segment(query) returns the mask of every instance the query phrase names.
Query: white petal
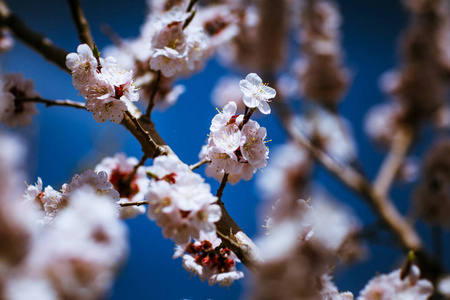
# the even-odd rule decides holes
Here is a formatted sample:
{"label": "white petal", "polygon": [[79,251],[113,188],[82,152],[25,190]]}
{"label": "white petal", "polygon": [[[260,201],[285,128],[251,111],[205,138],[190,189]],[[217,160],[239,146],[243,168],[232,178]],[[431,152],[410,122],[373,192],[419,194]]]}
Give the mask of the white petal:
{"label": "white petal", "polygon": [[246,106],[250,108],[253,108],[258,106],[259,102],[255,97],[251,96],[244,95],[243,97],[243,101]]}
{"label": "white petal", "polygon": [[259,104],[258,109],[259,109],[261,113],[266,114],[270,114],[271,110],[269,104],[265,101],[261,101]]}
{"label": "white petal", "polygon": [[255,73],[251,73],[246,76],[245,80],[249,81],[250,83],[257,86],[262,85],[262,79]]}

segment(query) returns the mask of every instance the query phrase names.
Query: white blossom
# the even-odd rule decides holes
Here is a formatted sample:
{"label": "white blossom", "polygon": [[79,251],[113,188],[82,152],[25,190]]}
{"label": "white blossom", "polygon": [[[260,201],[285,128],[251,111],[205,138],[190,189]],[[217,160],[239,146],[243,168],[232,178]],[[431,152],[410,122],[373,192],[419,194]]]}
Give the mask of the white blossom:
{"label": "white blossom", "polygon": [[81,94],[84,94],[84,91],[90,84],[95,78],[95,73],[97,72],[98,64],[97,60],[94,55],[90,47],[86,44],[82,44],[77,47],[77,53],[71,53],[67,55],[66,60],[66,65],[68,69],[72,71],[72,78],[74,87],[79,90]]}
{"label": "white blossom", "polygon": [[176,6],[159,17],[155,18],[155,21],[150,24],[151,32],[151,49],[153,52],[150,62],[150,68],[156,71],[160,70],[163,76],[168,77],[172,77],[177,74],[190,70],[191,71],[195,69],[196,65],[202,59],[206,47],[208,43],[207,38],[200,27],[191,26],[183,30],[183,26],[190,14],[184,12],[181,8]]}
{"label": "white blossom", "polygon": [[72,72],[74,86],[86,100],[86,106],[87,110],[93,112],[93,116],[96,121],[101,123],[105,122],[109,119],[115,123],[120,123],[124,116],[124,111],[128,110],[127,101],[136,101],[140,98],[133,81],[133,72],[124,69],[118,65],[116,59],[112,57],[102,58],[96,59],[88,45],[83,44],[78,47],[78,53],[71,53],[66,56],[66,65]]}
{"label": "white blossom", "polygon": [[154,161],[154,166],[147,169],[153,178],[149,184],[148,191],[146,198],[149,203],[148,210],[148,217],[156,221],[157,225],[162,227],[163,231],[163,235],[167,238],[172,238],[177,244],[185,244],[189,242],[192,237],[199,238],[201,233],[211,233],[215,232],[215,222],[219,221],[221,214],[221,208],[215,203],[217,199],[211,193],[210,187],[198,174],[192,173],[188,167],[180,162],[174,155],[156,157]]}
{"label": "white blossom", "polygon": [[240,87],[243,94],[244,94],[243,99],[244,103],[247,107],[252,108],[257,107],[261,113],[266,114],[270,114],[271,110],[268,104],[272,98],[276,97],[276,91],[272,88],[263,83],[261,78],[255,73],[249,73],[245,79],[240,81]]}

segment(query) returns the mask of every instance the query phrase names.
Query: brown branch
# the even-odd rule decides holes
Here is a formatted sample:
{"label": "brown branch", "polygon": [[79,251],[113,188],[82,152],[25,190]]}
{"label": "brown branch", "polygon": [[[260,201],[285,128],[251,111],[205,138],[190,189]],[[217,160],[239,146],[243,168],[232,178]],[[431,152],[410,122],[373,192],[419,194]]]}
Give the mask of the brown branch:
{"label": "brown branch", "polygon": [[216,195],[219,200],[222,198],[224,189],[228,180],[229,173],[224,173],[224,175],[222,179],[221,183],[217,191]]}
{"label": "brown branch", "polygon": [[151,94],[150,97],[147,109],[144,115],[150,118],[151,114],[152,111],[155,105],[155,97],[158,89],[159,83],[161,79],[161,71],[157,71],[154,86]]}
{"label": "brown branch", "polygon": [[203,164],[209,163],[210,161],[206,159],[202,159],[204,160],[201,160],[198,162],[189,166],[190,169],[193,170],[200,168]]}
{"label": "brown branch", "polygon": [[12,12],[4,1],[0,0],[0,25],[8,27],[13,34],[24,43],[41,54],[46,59],[59,67],[66,72],[70,72],[67,68],[65,64],[66,57],[68,53],[67,51],[54,45],[52,41],[46,37],[36,32],[29,27],[18,17]]}
{"label": "brown branch", "polygon": [[141,124],[129,111],[125,111],[124,117],[121,123],[123,125],[133,134],[140,143],[142,147],[144,154],[150,158],[154,158],[161,155],[165,155],[169,153],[169,150],[162,146],[158,145],[149,133],[149,132],[144,129]]}
{"label": "brown branch", "polygon": [[52,100],[40,98],[25,98],[23,99],[17,99],[14,101],[21,102],[31,102],[42,103],[46,105],[46,107],[57,106],[63,106],[76,108],[81,109],[86,109],[84,103],[74,101],[66,99],[67,100]]}
{"label": "brown branch", "polygon": [[373,186],[374,190],[380,195],[385,196],[388,192],[399,170],[402,165],[413,140],[414,134],[412,129],[404,126],[404,127],[399,128],[395,134],[393,142],[389,153],[382,164],[374,181]]}
{"label": "brown branch", "polygon": [[120,203],[118,204],[122,207],[135,206],[147,205],[150,203],[147,201],[138,201],[136,202],[126,202]]}
{"label": "brown branch", "polygon": [[94,41],[90,30],[88,21],[85,17],[81,6],[78,0],[68,0],[69,8],[70,6],[71,15],[75,25],[78,35],[80,42],[88,45],[92,50],[94,47]]}

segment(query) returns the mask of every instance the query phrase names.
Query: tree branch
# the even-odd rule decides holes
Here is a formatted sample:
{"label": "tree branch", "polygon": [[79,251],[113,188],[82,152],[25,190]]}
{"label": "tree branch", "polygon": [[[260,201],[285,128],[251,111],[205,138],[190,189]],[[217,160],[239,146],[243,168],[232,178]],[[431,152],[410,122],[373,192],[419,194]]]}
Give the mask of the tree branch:
{"label": "tree branch", "polygon": [[69,8],[70,6],[71,15],[78,33],[79,41],[88,45],[92,50],[94,47],[94,42],[87,19],[85,17],[81,6],[78,0],[68,0]]}
{"label": "tree branch", "polygon": [[54,45],[52,41],[46,37],[36,32],[26,25],[21,19],[11,12],[4,0],[0,0],[0,24],[9,28],[14,35],[24,43],[41,54],[44,58],[53,63],[65,71],[70,73],[65,64],[66,57],[68,53],[67,51]]}
{"label": "tree branch", "polygon": [[147,109],[145,113],[145,117],[146,115],[149,119],[151,115],[151,113],[155,105],[155,98],[158,88],[161,77],[161,71],[157,71],[154,86],[151,94],[150,97]]}
{"label": "tree branch", "polygon": [[193,170],[200,168],[200,167],[204,164],[211,162],[206,159],[204,159],[194,164],[189,166],[190,169]]}
{"label": "tree branch", "polygon": [[224,189],[228,180],[228,178],[229,174],[225,172],[220,185],[217,191],[216,195],[219,200],[222,198]]}
{"label": "tree branch", "polygon": [[399,128],[395,134],[393,142],[389,153],[382,164],[377,175],[373,185],[374,190],[380,195],[385,196],[388,192],[399,170],[402,165],[413,140],[414,134],[412,129],[404,126],[404,127]]}
{"label": "tree branch", "polygon": [[31,102],[42,103],[46,105],[46,107],[57,106],[63,106],[76,108],[81,109],[86,109],[84,103],[74,101],[66,99],[67,100],[53,100],[45,99],[37,97],[38,98],[29,98],[17,99],[14,101],[21,102]]}

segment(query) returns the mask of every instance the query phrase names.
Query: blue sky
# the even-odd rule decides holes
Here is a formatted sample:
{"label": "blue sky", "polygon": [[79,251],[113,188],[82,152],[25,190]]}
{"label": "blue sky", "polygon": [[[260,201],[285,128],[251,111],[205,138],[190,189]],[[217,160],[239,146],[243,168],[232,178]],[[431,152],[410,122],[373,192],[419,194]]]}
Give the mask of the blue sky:
{"label": "blue sky", "polygon": [[[378,78],[383,72],[396,66],[398,62],[397,39],[407,19],[399,3],[389,0],[378,1],[374,0],[358,1],[338,1],[343,13],[343,45],[346,54],[345,62],[352,71],[353,81],[352,86],[341,106],[341,113],[352,122],[361,160],[369,176],[373,177],[383,157],[383,153],[373,147],[363,133],[361,126],[364,114],[372,104],[386,100],[378,89]],[[28,159],[30,163],[28,182],[34,182],[38,176],[56,189],[63,183],[69,181],[72,175],[93,167],[105,156],[121,151],[130,156],[141,157],[140,146],[124,128],[112,123],[99,124],[94,121],[90,113],[63,107],[46,108],[40,104],[40,113],[29,127],[13,130],[25,138],[29,147]],[[251,277],[229,288],[211,287],[192,277],[181,268],[181,260],[172,260],[174,243],[162,238],[160,228],[143,216],[129,221],[131,250],[128,265],[123,268],[110,299],[148,299],[237,299]],[[186,93],[180,97],[178,104],[164,113],[155,113],[154,120],[158,131],[184,162],[191,164],[196,162],[198,153],[207,136],[210,122],[216,112],[209,100],[211,90],[218,79],[229,72],[213,59],[202,72],[180,82],[186,85]],[[33,78],[37,89],[44,98],[83,100],[72,86],[70,76],[47,62],[17,41],[14,50],[1,57],[2,71],[22,71],[27,78]],[[78,45],[78,39],[65,1],[51,0],[40,1],[28,0],[8,1],[12,9],[32,27],[51,38],[55,43],[71,52],[75,52]],[[100,49],[110,43],[99,31],[100,24],[107,23],[122,37],[133,37],[137,35],[146,12],[145,1],[81,1],[92,29],[95,40]],[[230,214],[250,236],[255,236],[261,228],[263,216],[258,215],[261,201],[253,181],[226,187],[223,199]],[[346,270],[338,270],[335,278],[340,290],[350,290],[356,294],[376,272],[389,272],[402,258],[401,253],[376,245],[372,245],[369,260]],[[366,205],[319,167],[315,173],[318,182],[337,198],[353,207],[366,224],[375,220]],[[267,130],[272,147],[286,139],[275,116],[269,116],[258,120]],[[409,207],[410,186],[397,186],[393,193],[399,207],[404,211]],[[425,146],[419,145],[413,148],[413,152],[420,154]],[[208,178],[213,190],[218,188],[218,183]],[[427,229],[422,226],[420,231],[427,234]],[[237,74],[243,77],[247,74]]]}

